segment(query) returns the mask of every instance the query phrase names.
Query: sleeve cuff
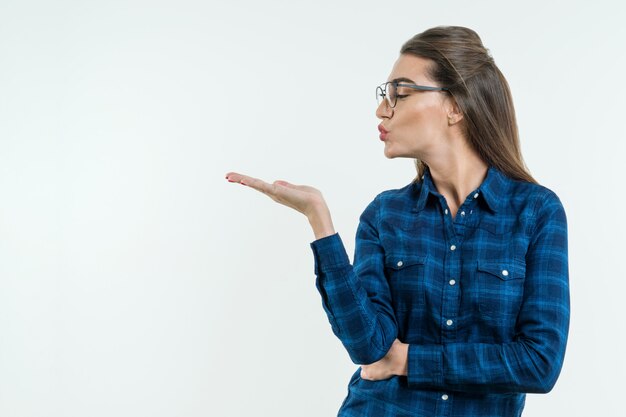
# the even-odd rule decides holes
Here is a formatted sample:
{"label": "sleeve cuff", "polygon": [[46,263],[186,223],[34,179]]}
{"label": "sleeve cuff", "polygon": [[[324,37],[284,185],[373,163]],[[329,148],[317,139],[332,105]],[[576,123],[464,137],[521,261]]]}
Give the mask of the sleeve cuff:
{"label": "sleeve cuff", "polygon": [[339,269],[351,264],[343,243],[338,233],[335,234],[322,238],[316,240],[310,244],[313,251],[315,263],[315,273],[317,276],[321,272],[327,272]]}
{"label": "sleeve cuff", "polygon": [[419,345],[409,344],[407,375],[408,384],[415,386],[439,386],[443,385],[443,367],[442,362],[443,350],[443,346],[439,345]]}

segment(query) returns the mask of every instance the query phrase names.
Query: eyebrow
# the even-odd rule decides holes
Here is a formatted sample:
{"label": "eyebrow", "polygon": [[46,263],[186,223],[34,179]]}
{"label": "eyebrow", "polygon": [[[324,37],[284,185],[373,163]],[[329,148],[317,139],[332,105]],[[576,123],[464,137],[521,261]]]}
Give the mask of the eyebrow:
{"label": "eyebrow", "polygon": [[404,77],[399,77],[392,80],[390,81],[393,82],[406,82],[414,84],[416,83],[412,80],[408,78]]}

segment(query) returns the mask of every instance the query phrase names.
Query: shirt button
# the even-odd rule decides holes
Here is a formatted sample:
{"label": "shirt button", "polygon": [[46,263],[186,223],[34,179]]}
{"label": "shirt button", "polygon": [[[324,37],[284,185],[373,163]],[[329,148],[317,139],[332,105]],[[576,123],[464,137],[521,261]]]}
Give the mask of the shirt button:
{"label": "shirt button", "polygon": [[503,276],[508,276],[509,274],[508,270],[503,270],[502,273]]}
{"label": "shirt button", "polygon": [[402,261],[398,261],[397,264],[398,267],[400,267],[404,264],[403,263]]}
{"label": "shirt button", "polygon": [[451,245],[450,248],[450,250],[454,251],[456,248],[456,246],[455,245]]}
{"label": "shirt button", "polygon": [[463,211],[460,213],[463,217],[465,215],[465,211]]}
{"label": "shirt button", "polygon": [[446,322],[447,325],[450,326],[453,324],[453,320],[448,319]]}
{"label": "shirt button", "polygon": [[449,282],[450,285],[453,286],[457,283],[456,282],[454,279],[451,279]]}
{"label": "shirt button", "polygon": [[441,400],[447,401],[449,397],[448,396],[447,394],[443,394],[441,398],[443,399]]}
{"label": "shirt button", "polygon": [[448,214],[448,209],[445,209],[444,213],[445,211],[445,214]]}
{"label": "shirt button", "polygon": [[474,197],[475,200],[479,195],[479,193],[475,193],[473,197]]}

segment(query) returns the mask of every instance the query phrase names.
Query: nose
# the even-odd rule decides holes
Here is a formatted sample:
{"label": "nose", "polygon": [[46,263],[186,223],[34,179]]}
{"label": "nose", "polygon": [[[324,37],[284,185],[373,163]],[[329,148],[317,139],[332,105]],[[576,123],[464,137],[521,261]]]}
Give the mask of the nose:
{"label": "nose", "polygon": [[376,117],[380,119],[388,118],[392,117],[394,113],[394,109],[390,107],[388,103],[387,104],[387,100],[383,99],[379,105],[376,110]]}

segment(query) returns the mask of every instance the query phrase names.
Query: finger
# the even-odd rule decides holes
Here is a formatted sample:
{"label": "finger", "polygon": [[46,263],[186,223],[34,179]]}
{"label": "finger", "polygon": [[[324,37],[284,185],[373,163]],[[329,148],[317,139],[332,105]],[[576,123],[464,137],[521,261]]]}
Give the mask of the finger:
{"label": "finger", "polygon": [[269,196],[274,196],[276,193],[276,186],[268,183],[260,179],[252,177],[247,176],[243,176],[240,182],[241,183],[257,190]]}
{"label": "finger", "polygon": [[361,368],[361,378],[367,380],[374,380],[374,378],[372,374],[366,369]]}
{"label": "finger", "polygon": [[[285,181],[279,180],[271,184],[257,178],[241,174],[235,172],[231,172],[226,175],[226,179],[231,182],[237,182],[255,189],[263,193],[278,203],[286,205],[299,211],[295,206],[289,204],[287,194],[292,194],[295,190],[296,194],[301,186],[296,186]],[[293,191],[287,191],[287,189],[293,190]]]}
{"label": "finger", "polygon": [[283,180],[276,180],[278,181],[274,181],[274,184],[279,186],[283,186],[294,190],[301,191],[308,193],[313,193],[317,194],[321,193],[315,188],[310,186],[304,185],[299,185],[293,184]]}
{"label": "finger", "polygon": [[257,178],[241,174],[235,172],[231,172],[226,175],[226,179],[230,182],[236,182],[256,189],[259,191],[266,193],[270,192],[272,189],[271,185]]}
{"label": "finger", "polygon": [[236,172],[230,172],[228,173],[227,173],[225,178],[230,182],[233,182],[242,183],[243,180],[245,176]]}

